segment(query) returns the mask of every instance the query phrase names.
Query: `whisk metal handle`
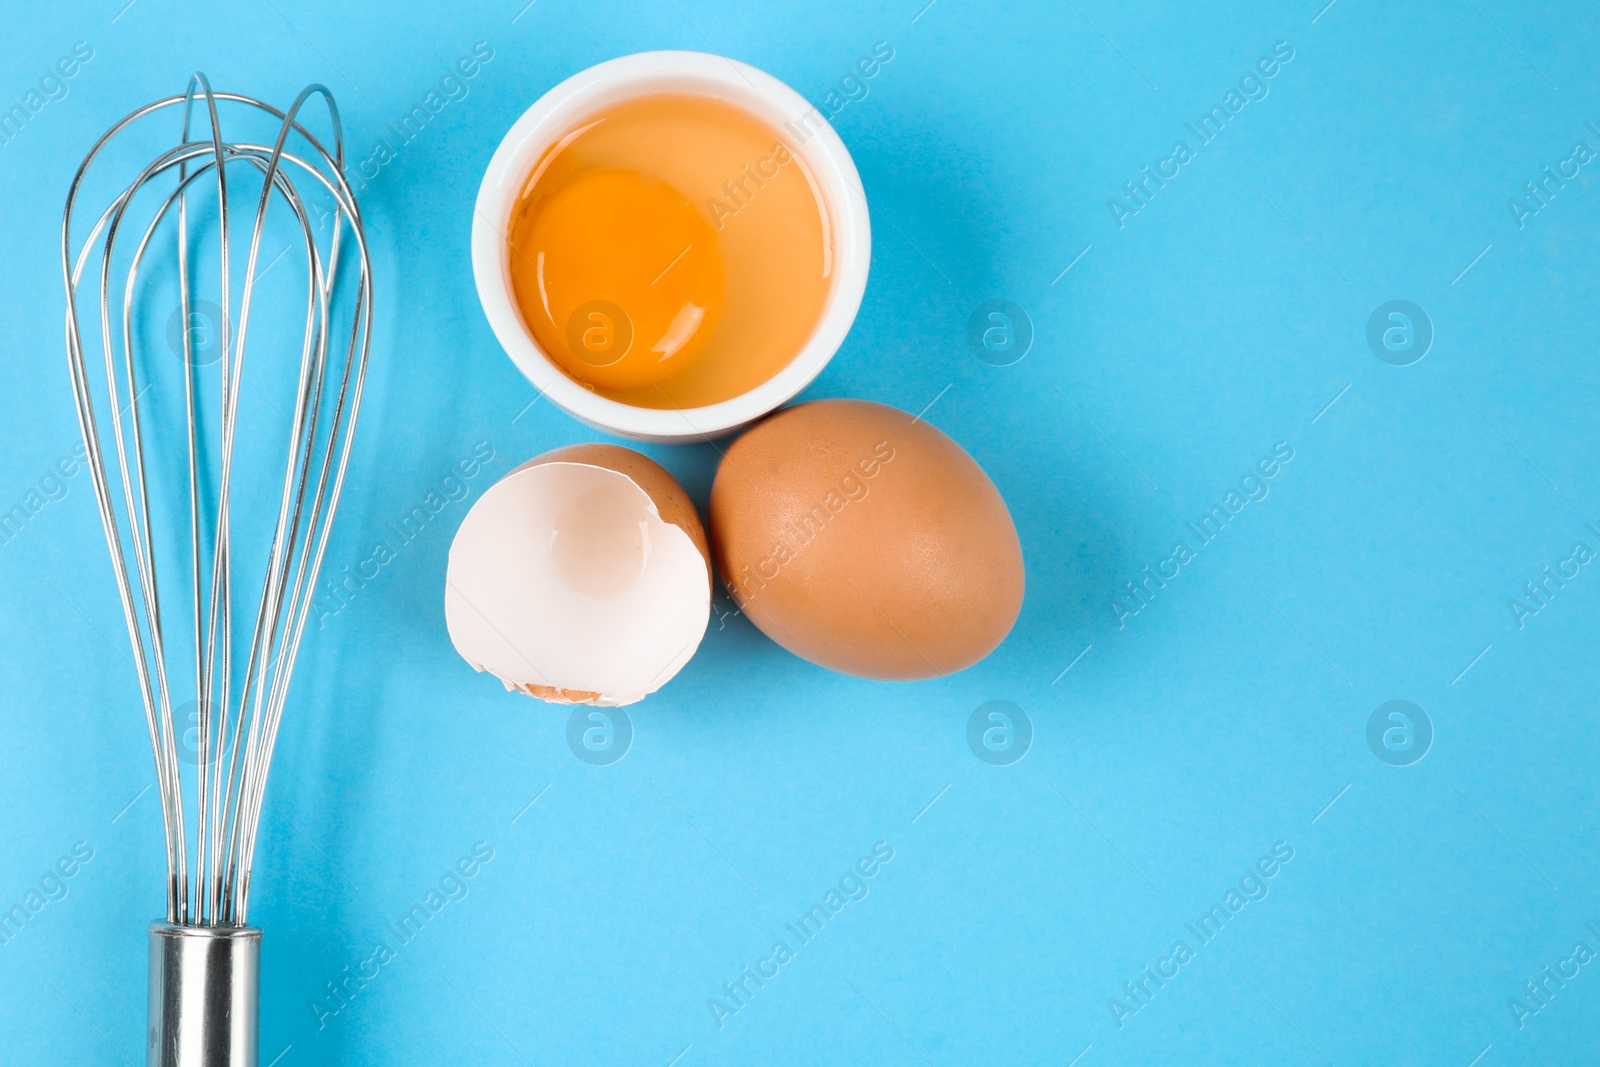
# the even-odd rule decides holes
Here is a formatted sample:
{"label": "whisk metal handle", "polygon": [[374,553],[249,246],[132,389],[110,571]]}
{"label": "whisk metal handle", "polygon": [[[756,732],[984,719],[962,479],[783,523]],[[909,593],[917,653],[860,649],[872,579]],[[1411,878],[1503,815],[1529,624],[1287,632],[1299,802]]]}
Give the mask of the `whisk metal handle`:
{"label": "whisk metal handle", "polygon": [[252,926],[196,927],[156,921],[149,927],[149,1023],[147,1067],[258,1067],[259,976],[261,928]]}

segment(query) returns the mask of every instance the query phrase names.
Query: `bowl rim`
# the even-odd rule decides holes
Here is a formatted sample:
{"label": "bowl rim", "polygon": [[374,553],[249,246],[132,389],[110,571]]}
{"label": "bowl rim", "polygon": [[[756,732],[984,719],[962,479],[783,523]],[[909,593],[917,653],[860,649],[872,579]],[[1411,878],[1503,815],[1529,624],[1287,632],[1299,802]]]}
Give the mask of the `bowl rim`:
{"label": "bowl rim", "polygon": [[[858,173],[849,152],[823,114],[790,86],[753,66],[720,55],[691,51],[651,51],[617,57],[578,72],[547,91],[517,119],[502,139],[484,173],[474,207],[471,248],[475,284],[486,318],[503,349],[540,393],[589,426],[631,439],[662,442],[713,439],[745,426],[794,398],[822,371],[848,335],[864,294],[870,263],[871,240],[869,211]],[[729,400],[699,407],[658,409],[632,406],[597,394],[570,378],[542,351],[523,322],[511,287],[506,230],[523,184],[539,156],[589,114],[643,94],[673,91],[698,92],[724,99],[757,115],[782,133],[786,147],[805,161],[820,186],[833,230],[834,279],[824,309],[806,343],[782,370],[756,387]]]}

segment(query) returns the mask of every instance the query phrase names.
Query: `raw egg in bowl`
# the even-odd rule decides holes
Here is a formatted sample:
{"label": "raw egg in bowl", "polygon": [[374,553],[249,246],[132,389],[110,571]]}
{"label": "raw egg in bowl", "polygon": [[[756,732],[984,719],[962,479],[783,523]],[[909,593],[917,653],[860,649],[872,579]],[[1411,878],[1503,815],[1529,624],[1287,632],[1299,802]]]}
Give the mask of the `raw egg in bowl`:
{"label": "raw egg in bowl", "polygon": [[868,208],[852,158],[819,111],[784,83],[746,64],[704,52],[666,51],[625,56],[582,71],[547,92],[511,128],[491,160],[478,193],[472,235],[473,269],[481,303],[499,342],[530,381],[561,408],[593,427],[629,438],[661,442],[714,438],[742,427],[792,399],[822,370],[849,331],[864,291],[871,254]]}

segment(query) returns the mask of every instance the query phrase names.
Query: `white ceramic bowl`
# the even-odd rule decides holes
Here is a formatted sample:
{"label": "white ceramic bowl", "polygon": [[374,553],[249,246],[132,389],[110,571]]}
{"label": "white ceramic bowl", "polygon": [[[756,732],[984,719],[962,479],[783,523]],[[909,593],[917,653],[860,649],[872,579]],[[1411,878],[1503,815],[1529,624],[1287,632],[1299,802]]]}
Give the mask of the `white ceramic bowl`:
{"label": "white ceramic bowl", "polygon": [[[479,297],[495,336],[528,380],[559,406],[591,427],[640,441],[669,442],[714,438],[744,426],[789,401],[817,376],[844,340],[859,307],[868,275],[871,241],[868,208],[856,169],[846,148],[821,113],[785,83],[753,67],[714,54],[686,51],[656,51],[620,57],[584,70],[551,89],[521,116],[499,145],[480,184],[472,230],[472,262]],[[820,185],[834,240],[834,279],[821,316],[807,343],[779,374],[734,399],[707,406],[679,409],[653,409],[624,404],[592,392],[567,376],[538,346],[518,311],[509,273],[508,231],[511,215],[526,179],[541,156],[559,138],[594,113],[641,95],[671,91],[716,96],[759,116],[779,132],[790,151],[803,159]]]}

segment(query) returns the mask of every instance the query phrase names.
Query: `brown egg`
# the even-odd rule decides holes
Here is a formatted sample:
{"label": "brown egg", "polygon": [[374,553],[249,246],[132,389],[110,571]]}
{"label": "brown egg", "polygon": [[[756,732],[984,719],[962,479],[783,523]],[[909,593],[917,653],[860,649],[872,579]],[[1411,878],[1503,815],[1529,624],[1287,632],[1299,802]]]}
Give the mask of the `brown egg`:
{"label": "brown egg", "polygon": [[824,667],[867,678],[901,680],[926,678],[958,671],[982,659],[1006,637],[1020,610],[1025,582],[1020,544],[1005,502],[978,464],[944,433],[898,409],[858,400],[822,400],[788,408],[752,428],[729,448],[717,471],[711,496],[710,525],[713,558],[733,599],[757,627],[789,651]]}

